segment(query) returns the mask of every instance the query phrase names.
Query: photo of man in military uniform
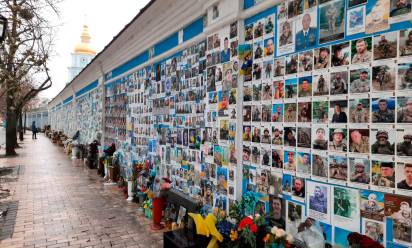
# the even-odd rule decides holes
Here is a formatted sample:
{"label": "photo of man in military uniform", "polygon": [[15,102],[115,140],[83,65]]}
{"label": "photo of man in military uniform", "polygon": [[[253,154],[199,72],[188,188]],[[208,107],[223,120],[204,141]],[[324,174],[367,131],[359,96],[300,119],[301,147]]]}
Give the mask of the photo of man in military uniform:
{"label": "photo of man in military uniform", "polygon": [[[373,99],[376,104],[376,100],[377,102],[377,106],[379,106],[375,109],[374,105],[372,103],[372,112],[373,110],[372,117],[372,122],[375,123],[394,123],[395,119],[395,115],[394,111],[388,108],[388,100],[383,98],[379,98],[381,99]],[[388,98],[392,101],[394,101],[394,99],[392,98]]]}
{"label": "photo of man in military uniform", "polygon": [[394,90],[395,88],[395,71],[393,65],[389,66],[390,65],[382,65],[380,66],[374,66],[372,69],[372,85],[374,90],[377,91],[381,91]]}
{"label": "photo of man in military uniform", "polygon": [[[296,33],[295,44],[295,50],[298,51],[310,48],[315,46],[317,42],[317,37],[316,18],[312,23],[312,18],[310,13],[305,13],[302,18],[301,21],[301,28],[296,30],[300,30]],[[317,12],[312,12],[315,13]],[[310,25],[312,24],[313,26]]]}
{"label": "photo of man in military uniform", "polygon": [[329,77],[326,73],[324,74],[316,75],[314,76],[313,91],[313,95],[315,96],[319,96],[328,95],[329,93]]}
{"label": "photo of man in military uniform", "polygon": [[[368,38],[362,38],[357,40],[353,40],[352,43],[352,47],[354,47],[355,49],[352,48],[352,64],[366,63],[370,63],[372,60],[372,52],[367,48],[369,47],[368,43],[371,43],[371,39],[370,37]],[[356,53],[353,53],[354,49]]]}
{"label": "photo of man in military uniform", "polygon": [[363,69],[361,70],[352,70],[350,76],[351,79],[350,90],[351,93],[366,93],[370,91],[370,78],[369,73],[367,69]]}
{"label": "photo of man in military uniform", "polygon": [[379,35],[377,35],[373,37],[374,49],[374,60],[376,60],[394,58],[397,56],[397,33],[395,32],[390,32],[392,33],[387,33]]}
{"label": "photo of man in military uniform", "polygon": [[331,87],[330,94],[333,95],[341,94],[345,94],[348,92],[348,88],[347,77],[348,76],[346,70],[345,72],[341,72],[331,73]]}
{"label": "photo of man in military uniform", "polygon": [[327,158],[324,158],[317,154],[313,154],[312,159],[313,159],[312,166],[312,175],[314,176],[323,177],[327,177],[328,168],[327,165]]}
{"label": "photo of man in military uniform", "polygon": [[326,139],[326,132],[324,128],[317,128],[315,132],[314,138],[315,137],[313,144],[313,149],[323,150],[327,150],[327,145],[328,143]]}
{"label": "photo of man in military uniform", "polygon": [[285,106],[286,112],[285,110],[284,117],[284,121],[287,122],[296,122],[297,118],[297,116],[296,111],[297,107],[296,103],[286,103]]}
{"label": "photo of man in military uniform", "polygon": [[395,177],[394,164],[393,162],[389,162],[373,161],[373,167],[377,167],[380,169],[377,171],[372,170],[372,181],[373,185],[384,187],[388,187],[393,188],[395,187]]}
{"label": "photo of man in military uniform", "polygon": [[400,123],[412,123],[412,97],[407,98],[405,97],[398,97],[398,101],[397,122]]}
{"label": "photo of man in military uniform", "polygon": [[405,63],[398,65],[398,76],[399,74],[398,81],[398,89],[401,90],[408,90],[412,89],[412,63],[407,64]]}
{"label": "photo of man in military uniform", "polygon": [[345,136],[346,130],[346,129],[337,128],[335,129],[331,129],[332,133],[331,131],[329,146],[329,150],[332,151],[341,151],[345,152],[347,151],[346,138],[346,134]]}
{"label": "photo of man in military uniform", "polygon": [[334,214],[340,216],[348,218],[351,216],[352,209],[351,204],[349,200],[350,195],[349,197],[350,192],[347,192],[346,189],[340,188],[335,188],[334,191]]}
{"label": "photo of man in military uniform", "polygon": [[327,193],[327,190],[325,186],[322,186],[316,185],[312,194],[309,198],[309,208],[312,210],[326,214],[327,212],[327,201],[328,201],[326,193]]}
{"label": "photo of man in military uniform", "polygon": [[350,181],[355,183],[368,184],[369,184],[370,180],[369,169],[369,161],[366,159],[352,159],[350,160],[351,166],[351,170]]}
{"label": "photo of man in military uniform", "polygon": [[[412,134],[411,134],[408,133],[403,135],[403,141],[398,143],[397,146],[397,155],[400,156],[408,156],[412,157]],[[401,135],[401,133],[398,133],[398,135]]]}
{"label": "photo of man in military uniform", "polygon": [[322,48],[315,49],[314,60],[314,68],[317,69],[324,69],[330,67],[330,49],[327,47],[320,47]]}
{"label": "photo of man in military uniform", "polygon": [[369,99],[361,99],[357,100],[350,100],[350,122],[353,123],[369,123]]}
{"label": "photo of man in military uniform", "polygon": [[352,129],[354,130],[350,130],[350,152],[359,153],[369,153],[369,129]]}
{"label": "photo of man in military uniform", "polygon": [[399,55],[402,56],[407,56],[412,55],[412,29],[407,29],[403,30],[400,30],[399,52]]}
{"label": "photo of man in military uniform", "polygon": [[390,155],[394,155],[394,149],[395,151],[394,143],[389,142],[389,138],[388,133],[386,130],[378,130],[376,134],[376,141],[372,144],[371,148],[371,152],[374,154],[381,154]]}

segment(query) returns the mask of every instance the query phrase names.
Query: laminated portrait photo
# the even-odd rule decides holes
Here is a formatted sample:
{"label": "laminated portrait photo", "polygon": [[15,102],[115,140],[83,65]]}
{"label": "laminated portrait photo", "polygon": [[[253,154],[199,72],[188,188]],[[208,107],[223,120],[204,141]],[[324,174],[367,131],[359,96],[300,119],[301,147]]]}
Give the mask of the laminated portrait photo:
{"label": "laminated portrait photo", "polygon": [[345,20],[345,1],[333,0],[335,1],[329,1],[326,3],[319,6],[320,34],[319,39],[319,44],[326,43],[344,38]]}
{"label": "laminated portrait photo", "polygon": [[396,184],[397,192],[401,193],[402,194],[411,194],[412,192],[412,163],[408,162],[399,162],[397,163],[396,172]]}
{"label": "laminated portrait photo", "polygon": [[350,157],[349,160],[349,175],[350,173],[349,179],[351,183],[360,184],[365,186],[369,185],[369,184],[371,180],[371,168],[369,159],[362,157]]}
{"label": "laminated portrait photo", "polygon": [[[347,15],[346,24],[347,30],[346,35],[351,35],[364,32],[365,30],[365,24],[366,10],[365,6],[360,6],[355,8],[349,9],[347,11]],[[355,2],[353,1],[349,1],[349,3],[351,2]]]}
{"label": "laminated portrait photo", "polygon": [[278,21],[277,36],[277,56],[282,55],[294,52],[295,50],[295,21],[291,20],[285,19],[286,20]]}
{"label": "laminated portrait photo", "polygon": [[322,222],[330,224],[331,218],[331,212],[330,186],[325,184],[319,183],[312,181],[307,181],[307,193],[308,191],[307,197],[308,207],[307,205],[308,211],[308,217],[318,220]]}
{"label": "laminated portrait photo", "polygon": [[359,207],[359,191],[355,189],[333,186],[333,221],[335,225],[343,228],[355,231],[359,229],[360,214]]}
{"label": "laminated portrait photo", "polygon": [[365,33],[367,34],[371,34],[373,33],[387,30],[389,27],[389,14],[390,0],[368,0],[366,6],[366,22]]}
{"label": "laminated portrait photo", "polygon": [[361,199],[360,203],[361,203],[360,209],[361,213],[361,216],[364,218],[370,219],[378,221],[383,221],[384,215],[385,217],[384,210],[385,209],[384,202],[384,194],[380,192],[371,191],[367,190],[361,190],[360,193]]}
{"label": "laminated portrait photo", "polygon": [[328,177],[328,157],[325,155],[318,154],[314,153],[312,156],[312,176],[317,178],[321,178],[322,181],[327,179]]}
{"label": "laminated portrait photo", "polygon": [[284,157],[283,150],[281,149],[272,149],[272,168],[274,168],[274,171],[281,171],[279,170],[283,169],[283,155]]}

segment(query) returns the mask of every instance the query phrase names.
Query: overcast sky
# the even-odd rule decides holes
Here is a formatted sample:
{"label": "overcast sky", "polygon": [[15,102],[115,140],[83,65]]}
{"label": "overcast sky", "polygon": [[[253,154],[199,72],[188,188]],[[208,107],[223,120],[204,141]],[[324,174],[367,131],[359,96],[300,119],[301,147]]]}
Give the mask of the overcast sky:
{"label": "overcast sky", "polygon": [[71,57],[70,53],[73,52],[75,44],[79,42],[83,24],[87,22],[91,36],[91,46],[95,49],[98,54],[123,28],[127,24],[138,14],[139,10],[147,4],[150,0],[121,0],[113,1],[91,0],[65,0],[60,6],[61,17],[56,24],[60,24],[55,39],[55,54],[49,63],[53,85],[51,88],[41,93],[41,97],[53,98],[63,89],[68,79],[68,68],[71,62]]}

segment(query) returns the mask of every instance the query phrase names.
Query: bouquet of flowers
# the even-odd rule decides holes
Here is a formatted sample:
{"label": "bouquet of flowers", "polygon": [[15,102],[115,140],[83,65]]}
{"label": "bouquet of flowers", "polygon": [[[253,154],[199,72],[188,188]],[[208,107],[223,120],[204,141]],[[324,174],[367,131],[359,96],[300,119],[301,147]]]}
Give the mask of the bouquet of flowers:
{"label": "bouquet of flowers", "polygon": [[292,235],[288,234],[282,229],[274,226],[275,227],[272,227],[269,233],[267,233],[263,239],[266,248],[281,248],[288,247],[292,244],[294,240]]}

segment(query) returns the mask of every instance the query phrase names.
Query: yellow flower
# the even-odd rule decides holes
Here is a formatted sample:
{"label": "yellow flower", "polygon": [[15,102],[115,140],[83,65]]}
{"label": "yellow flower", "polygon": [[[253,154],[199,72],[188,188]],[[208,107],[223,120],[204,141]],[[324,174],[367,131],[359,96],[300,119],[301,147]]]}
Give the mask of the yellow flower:
{"label": "yellow flower", "polygon": [[234,241],[238,239],[238,232],[235,230],[231,230],[230,235],[231,242],[232,241]]}
{"label": "yellow flower", "polygon": [[221,210],[220,213],[220,215],[218,215],[222,218],[225,217],[226,213],[224,210]]}

